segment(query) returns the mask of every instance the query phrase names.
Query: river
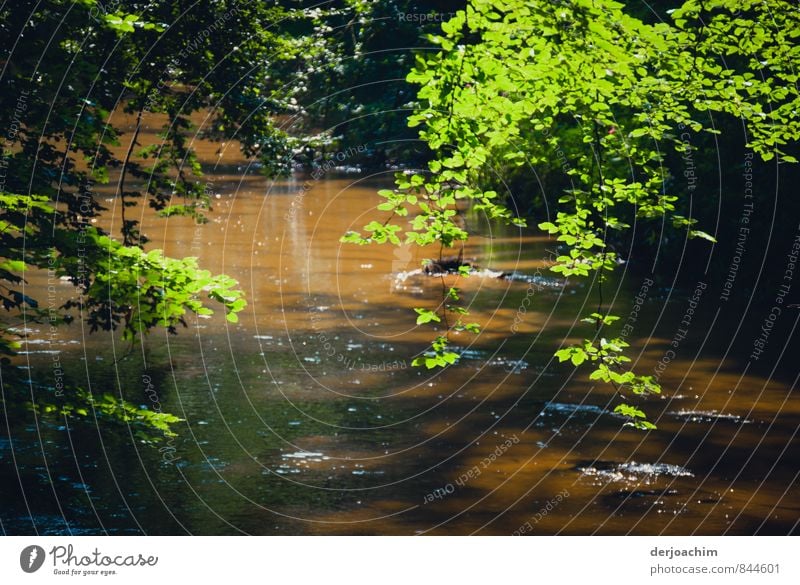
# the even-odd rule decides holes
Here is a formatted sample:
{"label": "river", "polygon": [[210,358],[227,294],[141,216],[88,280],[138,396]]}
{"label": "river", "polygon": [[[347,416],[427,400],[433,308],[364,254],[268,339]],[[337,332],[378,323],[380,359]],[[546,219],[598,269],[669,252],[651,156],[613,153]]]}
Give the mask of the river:
{"label": "river", "polygon": [[[706,336],[718,284],[707,284],[688,329],[680,325],[693,292],[675,293],[621,266],[605,292],[623,323],[637,369],[659,373],[664,395],[641,403],[659,430],[644,433],[623,427],[612,411],[618,399],[610,388],[589,382],[587,370],[556,363],[553,351],[592,332],[580,321],[598,302],[587,281],[562,281],[545,270],[555,243],[530,231],[493,226],[468,213],[472,233],[464,254],[481,267],[512,274],[512,278],[474,277],[457,283],[482,333],[455,337],[463,356],[455,366],[430,372],[409,365],[431,340],[431,329],[415,326],[413,307],[437,305],[442,290],[438,279],[407,273],[417,268],[425,253],[414,249],[339,244],[339,236],[383,215],[373,210],[376,189],[388,185],[392,174],[337,174],[272,181],[233,165],[219,166],[212,177],[214,210],[203,227],[186,218],[156,219],[146,212],[141,216],[151,244],[172,254],[197,256],[206,268],[238,278],[249,303],[236,325],[219,316],[192,320],[176,337],[157,330],[131,348],[109,332],[89,335],[78,323],[62,328],[55,343],[45,343],[35,328],[16,365],[46,376],[55,350],[74,382],[147,404],[154,392],[163,408],[182,417],[173,452],[142,444],[117,427],[65,424],[45,417],[4,423],[0,438],[3,495],[2,528],[6,533],[75,534],[750,534],[796,532],[800,506],[797,490],[799,402],[791,400],[792,380],[784,370],[771,377],[746,373],[725,351],[726,339]],[[111,210],[103,222],[120,221],[112,199]],[[31,287],[45,287],[41,277],[32,277]],[[70,294],[69,284],[59,283],[61,296]]]}

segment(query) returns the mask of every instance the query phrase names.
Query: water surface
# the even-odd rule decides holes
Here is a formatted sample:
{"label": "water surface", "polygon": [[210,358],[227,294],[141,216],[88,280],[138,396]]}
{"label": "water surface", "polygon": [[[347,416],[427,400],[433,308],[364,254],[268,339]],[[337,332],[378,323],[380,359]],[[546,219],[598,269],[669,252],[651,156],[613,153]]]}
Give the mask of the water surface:
{"label": "water surface", "polygon": [[[787,533],[795,530],[798,518],[798,405],[791,395],[796,370],[782,358],[770,377],[743,373],[743,358],[727,352],[730,339],[710,329],[719,291],[712,282],[688,333],[660,374],[665,396],[642,403],[659,430],[647,434],[624,428],[612,411],[618,400],[609,388],[588,382],[587,372],[558,364],[551,355],[559,346],[591,333],[580,321],[598,302],[587,281],[561,281],[545,271],[555,243],[530,232],[491,226],[469,213],[466,220],[474,234],[464,253],[481,267],[513,274],[512,278],[475,277],[457,282],[482,334],[454,337],[463,359],[443,371],[422,371],[409,364],[431,341],[431,329],[415,327],[413,307],[439,303],[441,281],[412,273],[427,252],[403,248],[341,245],[339,236],[383,215],[373,211],[376,190],[390,182],[391,175],[331,175],[317,181],[300,176],[276,183],[232,165],[213,174],[214,208],[209,225],[197,226],[188,218],[155,219],[145,212],[143,231],[170,254],[198,256],[205,267],[238,278],[250,303],[236,325],[221,318],[191,319],[177,337],[156,331],[131,347],[109,332],[90,335],[77,323],[63,329],[52,345],[33,324],[30,342],[15,364],[45,378],[56,350],[74,382],[147,404],[146,385],[151,384],[165,410],[181,415],[173,461],[115,428],[78,426],[43,418],[2,425],[0,448],[3,494],[2,527],[7,533],[382,534],[720,534]],[[690,293],[646,285],[648,278],[623,267],[604,293],[618,315],[635,317],[627,334],[638,369],[651,373],[671,347]],[[119,222],[118,207],[109,197],[106,224]],[[59,296],[71,295],[69,284],[59,283]],[[30,285],[46,286],[40,275]]]}

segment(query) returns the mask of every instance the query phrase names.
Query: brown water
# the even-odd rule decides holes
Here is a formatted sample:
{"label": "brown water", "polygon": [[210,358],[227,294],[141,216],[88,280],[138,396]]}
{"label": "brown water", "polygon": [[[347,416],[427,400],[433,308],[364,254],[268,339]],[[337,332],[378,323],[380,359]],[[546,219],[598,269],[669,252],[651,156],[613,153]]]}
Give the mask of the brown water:
{"label": "brown water", "polygon": [[[16,502],[2,513],[4,531],[39,532],[322,534],[654,534],[789,533],[798,523],[798,401],[791,396],[797,369],[784,355],[770,376],[743,374],[743,360],[727,354],[730,339],[722,327],[731,317],[718,313],[718,285],[711,282],[689,332],[661,376],[665,396],[643,403],[659,430],[646,434],[626,428],[610,412],[617,401],[610,389],[588,382],[587,372],[557,364],[551,355],[562,344],[592,333],[579,321],[597,302],[586,281],[562,282],[544,271],[553,243],[527,232],[490,226],[467,214],[474,236],[464,252],[482,267],[514,273],[514,280],[479,277],[459,281],[474,319],[485,327],[481,335],[462,334],[454,340],[464,353],[458,365],[434,373],[409,367],[413,357],[426,349],[432,330],[415,326],[413,307],[438,304],[442,285],[436,278],[397,275],[417,268],[425,253],[401,248],[341,245],[339,236],[376,218],[374,190],[387,184],[391,177],[354,175],[273,182],[229,163],[211,176],[217,194],[210,224],[198,227],[187,218],[155,219],[145,213],[143,231],[170,254],[199,256],[204,267],[236,277],[250,303],[235,326],[221,318],[195,319],[176,337],[157,331],[131,349],[108,332],[88,336],[77,324],[63,329],[54,346],[32,343],[18,363],[46,376],[55,350],[76,383],[118,392],[146,404],[142,376],[149,376],[164,408],[181,416],[174,463],[165,462],[156,449],[135,443],[117,430],[74,427],[68,432],[57,420],[12,424],[2,446],[4,501]],[[687,294],[651,286],[628,334],[637,368],[650,373],[668,349],[687,306]],[[618,279],[605,287],[615,313],[627,318],[646,279],[622,268]],[[68,284],[59,284],[61,296],[71,294]],[[106,220],[111,225],[120,218],[110,211]],[[526,296],[527,312],[517,312]]]}

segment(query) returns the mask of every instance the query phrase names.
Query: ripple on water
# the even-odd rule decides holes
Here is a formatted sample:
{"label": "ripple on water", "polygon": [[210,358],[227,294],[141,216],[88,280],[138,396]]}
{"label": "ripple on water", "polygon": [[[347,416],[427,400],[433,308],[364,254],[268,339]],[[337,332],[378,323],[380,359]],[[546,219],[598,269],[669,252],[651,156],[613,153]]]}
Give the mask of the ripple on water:
{"label": "ripple on water", "polygon": [[578,464],[576,468],[583,476],[597,480],[601,483],[618,482],[628,483],[651,482],[663,477],[695,477],[692,472],[681,466],[664,463],[641,463],[632,461],[623,463],[607,462],[595,462]]}
{"label": "ripple on water", "polygon": [[550,416],[559,415],[567,417],[589,416],[596,418],[602,415],[606,415],[621,419],[620,415],[596,405],[588,404],[563,403],[555,402],[548,402],[541,411],[540,416]]}
{"label": "ripple on water", "polygon": [[654,511],[658,514],[671,514],[676,515],[685,512],[687,507],[684,499],[678,490],[674,489],[622,489],[611,493],[603,495],[601,500],[608,508],[617,510],[623,505],[628,513],[634,510],[640,510],[642,514]]}
{"label": "ripple on water", "polygon": [[656,498],[675,496],[679,495],[679,491],[675,489],[669,489],[663,490],[653,489],[647,490],[635,489],[633,490],[623,489],[610,494],[611,498],[624,500],[631,499]]}
{"label": "ripple on water", "polygon": [[[330,458],[321,452],[303,451],[299,451],[291,453],[281,453],[282,463],[276,466],[272,472],[282,475],[291,474],[298,474],[304,472],[310,471],[314,465]],[[268,469],[263,473],[271,473]]]}
{"label": "ripple on water", "polygon": [[740,415],[721,413],[715,410],[704,411],[702,410],[680,410],[667,413],[685,421],[694,423],[701,422],[706,422],[725,421],[740,424],[749,424],[754,422]]}
{"label": "ripple on water", "polygon": [[554,278],[542,276],[538,274],[532,275],[522,273],[514,271],[514,272],[504,274],[504,278],[513,282],[520,282],[537,285],[537,288],[547,288],[555,290],[563,288],[565,284],[565,281]]}
{"label": "ripple on water", "polygon": [[470,348],[452,347],[451,349],[459,354],[460,359],[469,360],[481,360],[485,359],[488,354],[485,350],[476,349]]}
{"label": "ripple on water", "polygon": [[305,460],[312,461],[320,461],[329,459],[329,457],[320,452],[315,452],[299,451],[294,453],[282,454],[281,457],[287,459]]}
{"label": "ripple on water", "polygon": [[31,516],[21,516],[7,520],[6,528],[9,534],[27,534],[33,531],[35,525],[35,531],[38,536],[56,536],[71,535],[75,536],[99,534],[102,530],[81,524],[72,519],[68,522],[63,516],[39,514]]}
{"label": "ripple on water", "polygon": [[466,348],[452,345],[449,349],[458,353],[461,360],[482,361],[486,362],[478,366],[480,368],[487,366],[503,367],[509,373],[520,374],[529,367],[529,363],[521,359],[514,359],[503,356],[498,356],[488,360],[488,352],[484,350],[472,348]]}
{"label": "ripple on water", "polygon": [[486,364],[490,366],[499,366],[504,368],[507,373],[520,374],[529,367],[529,363],[522,359],[514,360],[501,356],[493,359]]}
{"label": "ripple on water", "polygon": [[[476,278],[505,280],[530,284],[534,284],[541,289],[548,288],[553,290],[557,290],[564,287],[565,281],[536,274],[532,275],[514,271],[510,272],[506,272],[484,268],[479,268],[472,271],[469,276]],[[422,269],[413,269],[411,270],[398,272],[393,277],[395,286],[400,287],[405,284],[411,279],[432,278],[438,278],[440,274],[428,274]]]}

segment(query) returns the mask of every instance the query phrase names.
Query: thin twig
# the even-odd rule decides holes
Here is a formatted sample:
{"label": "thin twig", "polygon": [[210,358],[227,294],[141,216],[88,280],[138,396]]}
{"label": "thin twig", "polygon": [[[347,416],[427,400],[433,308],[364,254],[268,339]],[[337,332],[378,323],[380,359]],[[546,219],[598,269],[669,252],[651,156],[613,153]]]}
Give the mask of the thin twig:
{"label": "thin twig", "polygon": [[118,188],[121,199],[121,209],[123,244],[128,246],[133,243],[130,237],[130,232],[126,226],[125,203],[125,195],[124,186],[128,168],[133,151],[138,142],[137,142],[141,127],[144,107],[141,107],[138,112],[135,130],[125,157],[122,168]]}

